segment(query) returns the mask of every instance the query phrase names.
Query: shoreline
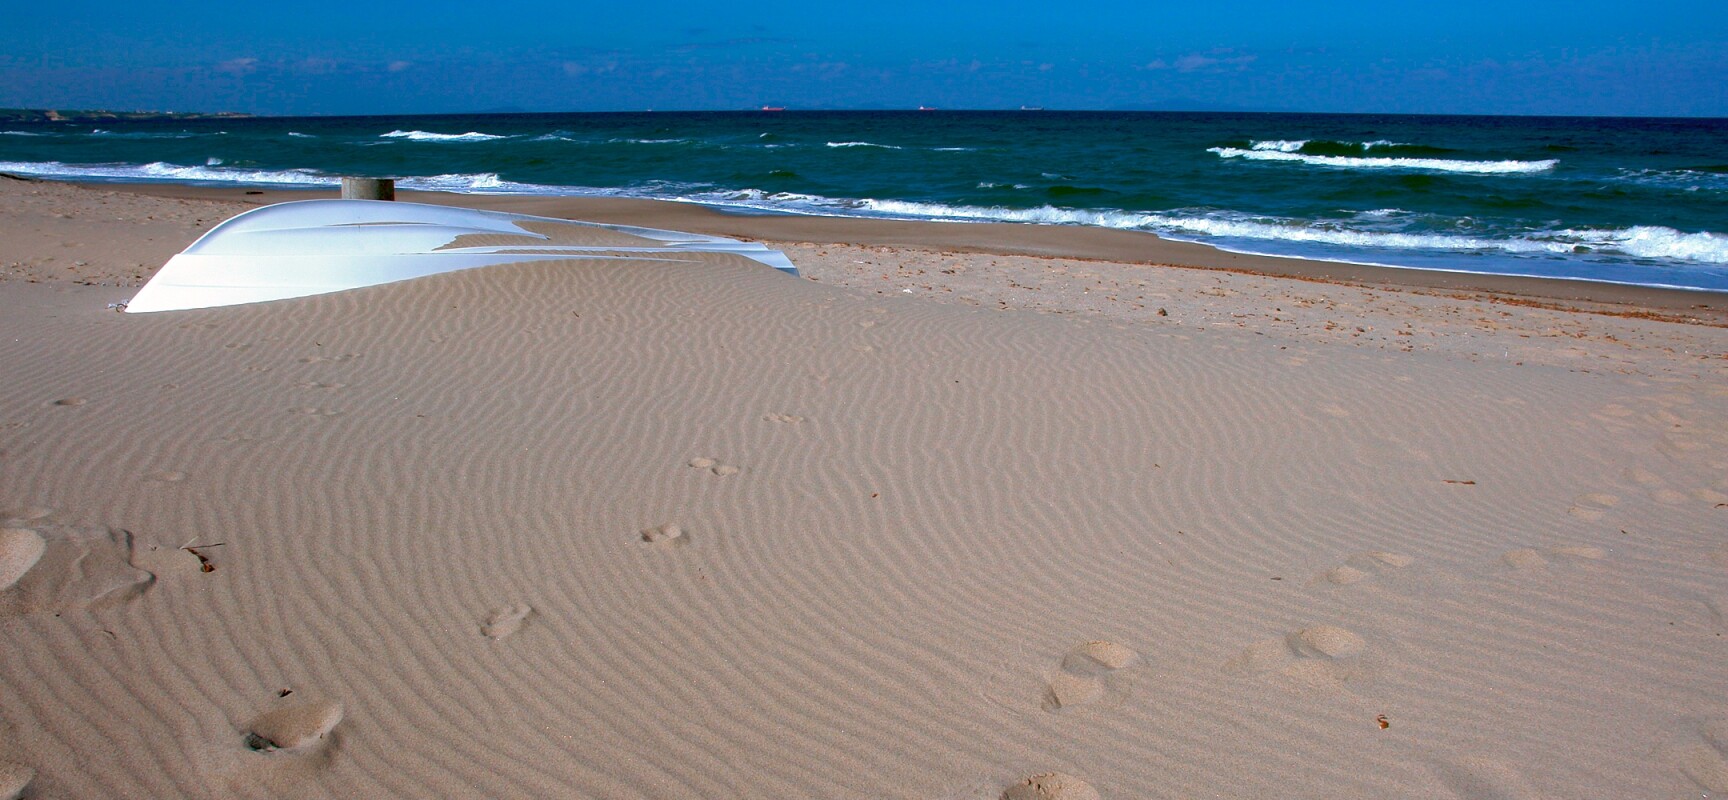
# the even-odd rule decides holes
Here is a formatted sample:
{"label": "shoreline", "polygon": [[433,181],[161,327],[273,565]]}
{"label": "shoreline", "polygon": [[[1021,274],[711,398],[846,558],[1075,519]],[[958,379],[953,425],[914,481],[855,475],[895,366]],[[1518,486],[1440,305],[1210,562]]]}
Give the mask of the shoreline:
{"label": "shoreline", "polygon": [[[1239,253],[1204,244],[1163,239],[1152,233],[1077,226],[887,220],[860,218],[732,213],[700,204],[635,198],[497,195],[398,190],[399,200],[685,231],[776,243],[816,242],[1080,260],[1241,273],[1384,290],[1460,295],[1538,307],[1627,316],[1652,316],[1671,321],[1728,326],[1728,292],[1634,285],[1587,280],[1444,271]],[[294,200],[338,197],[336,189],[259,189],[162,184],[51,181],[79,187],[171,198],[263,205]]]}

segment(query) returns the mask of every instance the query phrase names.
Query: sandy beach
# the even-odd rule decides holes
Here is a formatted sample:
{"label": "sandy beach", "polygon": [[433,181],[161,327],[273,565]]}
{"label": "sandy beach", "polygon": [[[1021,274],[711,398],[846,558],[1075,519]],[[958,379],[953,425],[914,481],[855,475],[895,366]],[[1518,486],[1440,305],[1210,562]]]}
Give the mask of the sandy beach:
{"label": "sandy beach", "polygon": [[508,265],[263,305],[149,314],[115,312],[164,261],[218,222],[254,205],[318,194],[0,181],[0,798],[296,797],[899,798],[1693,798],[1728,794],[1728,295],[1435,273],[1241,256],[1119,231],[714,214],[697,206],[632,201],[403,194],[405,198],[764,240],[799,264],[801,279],[741,258]]}

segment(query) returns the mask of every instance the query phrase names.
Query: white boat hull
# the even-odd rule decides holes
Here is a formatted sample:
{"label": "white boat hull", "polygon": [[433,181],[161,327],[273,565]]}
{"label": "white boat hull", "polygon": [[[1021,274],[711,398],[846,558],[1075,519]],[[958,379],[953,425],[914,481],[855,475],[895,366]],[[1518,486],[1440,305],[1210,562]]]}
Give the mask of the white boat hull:
{"label": "white boat hull", "polygon": [[796,267],[781,253],[758,244],[710,236],[644,228],[576,222],[543,217],[411,203],[358,200],[308,200],[264,206],[233,217],[213,228],[162,267],[128,304],[127,312],[142,313],[235,305],[322,294],[492,265],[542,260],[677,259],[677,254],[694,251],[734,253],[796,276]]}

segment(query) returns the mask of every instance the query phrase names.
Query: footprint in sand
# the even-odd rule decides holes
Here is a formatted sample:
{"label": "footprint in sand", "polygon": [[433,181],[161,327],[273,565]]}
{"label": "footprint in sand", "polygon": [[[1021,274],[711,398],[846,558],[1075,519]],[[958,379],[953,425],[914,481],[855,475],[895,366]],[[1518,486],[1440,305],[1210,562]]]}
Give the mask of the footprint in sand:
{"label": "footprint in sand", "polygon": [[1605,516],[1608,511],[1619,502],[1619,497],[1611,494],[1601,493],[1589,493],[1577,496],[1568,511],[1572,516],[1589,521],[1599,520]]}
{"label": "footprint in sand", "polygon": [[1366,641],[1354,632],[1333,625],[1317,625],[1301,629],[1280,638],[1266,639],[1251,645],[1224,666],[1227,671],[1248,675],[1280,674],[1306,684],[1337,686],[1361,678],[1362,670],[1358,660],[1367,649]]}
{"label": "footprint in sand", "polygon": [[1699,726],[1698,733],[1704,742],[1682,750],[1679,754],[1679,766],[1682,773],[1707,791],[1728,792],[1728,718],[1717,718],[1706,722]]}
{"label": "footprint in sand", "polygon": [[1705,598],[1701,600],[1712,621],[1719,627],[1728,629],[1728,593]]}
{"label": "footprint in sand", "polygon": [[344,712],[342,704],[334,701],[315,701],[284,704],[257,717],[246,726],[241,740],[249,750],[262,753],[278,753],[301,755],[320,750],[328,743],[335,728],[341,722]]}
{"label": "footprint in sand", "polygon": [[344,388],[348,385],[344,383],[331,383],[310,381],[295,383],[296,388],[327,390],[336,390]]}
{"label": "footprint in sand", "polygon": [[1001,795],[1001,800],[1100,800],[1100,793],[1084,780],[1059,772],[1050,772],[1030,776],[1007,788]]}
{"label": "footprint in sand", "polygon": [[481,633],[490,639],[501,640],[519,631],[533,612],[532,608],[525,604],[516,604],[492,609],[481,627]]}
{"label": "footprint in sand", "polygon": [[704,457],[698,457],[687,462],[690,467],[709,471],[715,475],[723,477],[734,475],[742,471],[740,467],[721,463],[715,459]]}
{"label": "footprint in sand", "polygon": [[66,397],[52,401],[49,405],[61,407],[76,407],[85,405],[88,401],[85,397]]}
{"label": "footprint in sand", "polygon": [[313,407],[298,407],[289,410],[289,413],[305,416],[323,418],[335,417],[341,415],[342,411]]}
{"label": "footprint in sand", "polygon": [[661,546],[683,546],[689,543],[689,536],[679,525],[668,523],[659,526],[642,529],[639,533],[641,540],[644,542]]}
{"label": "footprint in sand", "polygon": [[768,413],[761,418],[765,421],[770,421],[791,424],[796,424],[804,422],[805,418],[801,416],[781,413]]}
{"label": "footprint in sand", "polygon": [[1728,495],[1707,487],[1701,487],[1691,491],[1689,495],[1692,499],[1715,506],[1728,506]]}
{"label": "footprint in sand", "polygon": [[1684,492],[1665,487],[1650,490],[1649,495],[1654,501],[1668,505],[1677,505],[1686,502],[1689,498]]}
{"label": "footprint in sand", "polygon": [[0,529],[0,617],[104,606],[122,602],[143,594],[154,583],[155,575],[134,565],[133,536],[125,530],[96,527],[86,528],[46,524],[30,524]]}
{"label": "footprint in sand", "polygon": [[1042,705],[1047,712],[1066,711],[1095,703],[1119,688],[1113,679],[1116,673],[1132,666],[1138,661],[1137,652],[1113,642],[1099,640],[1086,642],[1071,649],[1065,655],[1056,673],[1048,683]]}
{"label": "footprint in sand", "polygon": [[1664,484],[1663,479],[1654,473],[1638,467],[1629,467],[1624,472],[1624,477],[1630,482],[1648,488],[1659,487]]}
{"label": "footprint in sand", "polygon": [[35,776],[35,770],[24,765],[6,761],[0,761],[0,800],[16,800],[22,796]]}
{"label": "footprint in sand", "polygon": [[1361,582],[1381,572],[1408,567],[1414,563],[1414,558],[1396,553],[1377,551],[1371,551],[1354,555],[1346,559],[1345,563],[1323,573],[1309,583],[1313,584],[1322,582],[1337,585],[1347,585]]}
{"label": "footprint in sand", "polygon": [[1519,548],[1503,554],[1501,560],[1509,566],[1522,570],[1535,569],[1545,567],[1551,558],[1575,561],[1595,561],[1607,558],[1607,551],[1602,548],[1591,546],[1558,546],[1541,550],[1530,548]]}
{"label": "footprint in sand", "polygon": [[39,560],[46,548],[46,542],[35,530],[23,528],[0,528],[0,592],[12,588]]}
{"label": "footprint in sand", "polygon": [[1547,564],[1547,560],[1538,550],[1531,548],[1519,548],[1503,554],[1502,561],[1508,565],[1518,569],[1531,569],[1543,567]]}
{"label": "footprint in sand", "polygon": [[1536,791],[1522,773],[1508,764],[1494,759],[1479,757],[1465,757],[1433,763],[1431,769],[1441,784],[1460,800],[1538,800],[1544,796]]}

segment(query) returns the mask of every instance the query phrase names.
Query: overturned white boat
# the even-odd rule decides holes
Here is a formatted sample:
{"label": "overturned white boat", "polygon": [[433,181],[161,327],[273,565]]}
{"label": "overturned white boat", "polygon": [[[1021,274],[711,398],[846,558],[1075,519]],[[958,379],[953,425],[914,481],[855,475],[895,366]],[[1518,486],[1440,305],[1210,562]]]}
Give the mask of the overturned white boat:
{"label": "overturned white boat", "polygon": [[796,267],[781,253],[758,244],[696,234],[423,204],[361,200],[307,200],[265,206],[242,213],[214,227],[161,268],[127,305],[127,312],[139,313],[223,306],[316,295],[483,266],[541,260],[655,259],[690,251],[734,253],[796,276]]}

